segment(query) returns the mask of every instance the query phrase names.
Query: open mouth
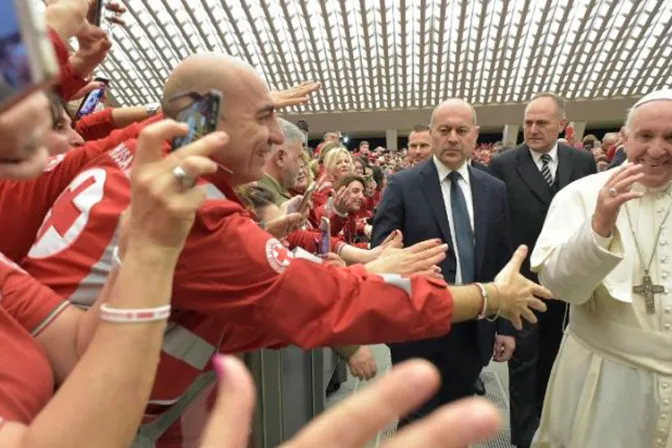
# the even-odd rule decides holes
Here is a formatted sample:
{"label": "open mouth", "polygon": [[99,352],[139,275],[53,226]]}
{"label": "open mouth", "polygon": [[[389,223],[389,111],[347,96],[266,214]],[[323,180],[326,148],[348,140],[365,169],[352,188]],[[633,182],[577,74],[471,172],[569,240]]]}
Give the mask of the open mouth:
{"label": "open mouth", "polygon": [[656,161],[650,160],[644,160],[640,162],[641,164],[647,167],[653,168],[657,168],[661,166],[667,165],[668,161],[666,160],[660,160]]}

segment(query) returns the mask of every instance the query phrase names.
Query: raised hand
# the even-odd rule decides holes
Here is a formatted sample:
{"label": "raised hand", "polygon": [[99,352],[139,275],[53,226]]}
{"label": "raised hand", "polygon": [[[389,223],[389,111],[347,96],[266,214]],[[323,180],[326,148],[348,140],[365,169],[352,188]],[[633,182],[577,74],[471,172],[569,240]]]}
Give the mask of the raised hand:
{"label": "raised hand", "polygon": [[448,248],[448,244],[443,244],[439,238],[418,243],[410,247],[404,249],[400,249],[395,247],[389,247],[382,251],[381,255],[376,259],[370,262],[365,265],[368,271],[378,274],[396,274],[404,276],[421,273],[437,273],[435,266],[445,259]]}
{"label": "raised hand", "polygon": [[521,244],[507,264],[496,277],[494,283],[498,288],[499,311],[501,316],[511,321],[516,329],[522,329],[522,318],[532,323],[536,323],[537,319],[531,309],[535,309],[542,312],[546,311],[546,305],[536,297],[551,299],[554,295],[545,288],[529,280],[520,274],[520,269],[527,255],[528,248]]}
{"label": "raised hand", "polygon": [[165,120],[144,128],[140,135],[131,173],[131,187],[132,193],[128,229],[128,243],[145,241],[163,248],[181,250],[193,223],[196,211],[206,199],[205,191],[199,187],[186,189],[176,173],[178,169],[192,179],[217,171],[217,165],[208,157],[228,142],[228,136],[222,132],[212,133],[164,157],[162,151],[165,142],[187,134],[188,126],[169,120]]}
{"label": "raised hand", "polygon": [[[413,360],[395,366],[389,374],[370,386],[329,410],[313,421],[291,440],[283,444],[280,448],[362,448],[388,423],[418,407],[438,390],[440,379],[438,371],[427,361]],[[467,399],[443,407],[424,419],[402,430],[384,444],[384,448],[417,448],[431,446],[440,446],[444,448],[458,448],[481,442],[495,435],[499,429],[501,417],[496,409],[484,399]],[[242,448],[247,446],[255,400],[255,389],[251,377],[241,362],[233,357],[215,359],[221,373],[217,403],[202,439],[201,448]]]}
{"label": "raised hand", "polygon": [[271,98],[276,109],[280,109],[292,106],[302,105],[309,102],[313,93],[317,91],[321,88],[321,84],[317,82],[307,81],[286,90],[276,91],[271,92]]}
{"label": "raised hand", "polygon": [[283,215],[268,221],[264,223],[264,230],[278,239],[282,239],[289,233],[300,226],[304,219],[303,215],[299,213],[288,213],[290,214]]}
{"label": "raised hand", "polygon": [[616,226],[616,221],[622,205],[628,201],[637,198],[642,197],[643,192],[632,191],[632,185],[643,177],[643,166],[638,165],[626,165],[621,167],[614,172],[599,192],[596,206],[592,221],[593,230],[599,235],[607,237],[613,232]]}

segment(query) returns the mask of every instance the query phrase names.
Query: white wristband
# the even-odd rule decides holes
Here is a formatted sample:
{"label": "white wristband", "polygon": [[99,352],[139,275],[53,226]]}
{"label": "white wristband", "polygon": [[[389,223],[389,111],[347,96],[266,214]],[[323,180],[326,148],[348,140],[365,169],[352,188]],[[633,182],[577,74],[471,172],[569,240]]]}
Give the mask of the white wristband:
{"label": "white wristband", "polygon": [[141,323],[165,320],[170,316],[171,310],[171,305],[165,305],[153,308],[137,309],[120,309],[108,307],[108,304],[103,304],[100,309],[100,317],[102,321],[117,323]]}

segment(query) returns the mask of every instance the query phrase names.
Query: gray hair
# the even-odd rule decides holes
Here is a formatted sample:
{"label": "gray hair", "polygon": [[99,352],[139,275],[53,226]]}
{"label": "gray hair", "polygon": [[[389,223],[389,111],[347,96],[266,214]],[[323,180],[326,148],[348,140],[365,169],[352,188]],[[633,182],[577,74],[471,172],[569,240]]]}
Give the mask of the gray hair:
{"label": "gray hair", "polygon": [[550,92],[542,92],[533,96],[528,105],[533,101],[542,98],[548,98],[552,99],[556,106],[558,112],[559,118],[564,119],[566,118],[566,100],[562,97],[554,93]]}
{"label": "gray hair", "polygon": [[278,121],[284,136],[285,144],[294,143],[299,142],[302,146],[305,141],[306,137],[304,133],[295,125],[286,120],[279,118]]}

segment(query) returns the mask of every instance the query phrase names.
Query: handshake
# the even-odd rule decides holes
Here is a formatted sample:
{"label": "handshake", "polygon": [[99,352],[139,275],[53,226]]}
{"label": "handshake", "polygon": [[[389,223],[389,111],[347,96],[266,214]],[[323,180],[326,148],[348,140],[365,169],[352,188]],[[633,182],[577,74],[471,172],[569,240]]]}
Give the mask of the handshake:
{"label": "handshake", "polygon": [[[470,320],[482,316],[500,316],[510,321],[516,329],[522,329],[522,319],[533,323],[538,321],[532,309],[542,312],[546,311],[546,306],[539,298],[550,299],[554,296],[549,290],[527,279],[519,272],[528,252],[528,248],[523,245],[518,248],[504,268],[499,272],[492,283],[485,284],[483,290],[475,285],[449,286],[454,300],[453,321]],[[401,233],[397,231],[391,234],[378,249],[380,253],[377,258],[365,265],[370,272],[380,274],[395,274],[406,276],[423,274],[442,278],[439,264],[445,259],[448,247],[439,240],[427,240],[406,248],[401,248]]]}

